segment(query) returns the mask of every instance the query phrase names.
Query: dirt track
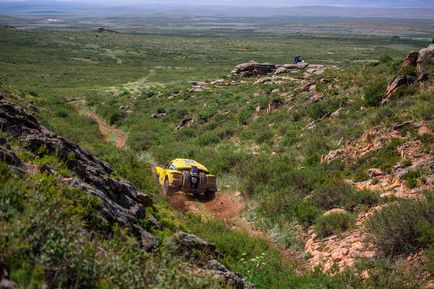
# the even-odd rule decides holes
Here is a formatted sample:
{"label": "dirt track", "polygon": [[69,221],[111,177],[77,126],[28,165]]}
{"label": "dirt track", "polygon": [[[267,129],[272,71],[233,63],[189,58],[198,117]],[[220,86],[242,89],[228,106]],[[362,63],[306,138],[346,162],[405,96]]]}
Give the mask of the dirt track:
{"label": "dirt track", "polygon": [[224,221],[232,230],[241,230],[247,232],[251,237],[258,238],[265,240],[270,243],[270,245],[280,252],[282,259],[300,261],[296,254],[289,250],[283,249],[271,240],[271,238],[263,231],[256,228],[247,220],[241,217],[241,213],[245,208],[245,203],[241,193],[239,192],[232,192],[218,193],[214,199],[206,202],[202,202],[180,192],[179,192],[169,199],[170,204],[176,209],[183,212],[191,212],[203,215],[210,215]]}
{"label": "dirt track", "polygon": [[170,200],[170,204],[178,210],[186,212],[199,212],[211,215],[226,222],[232,223],[238,221],[241,210],[244,208],[244,202],[240,192],[234,192],[222,194],[217,194],[213,200],[206,202],[202,202],[182,193],[183,192],[177,192]]}
{"label": "dirt track", "polygon": [[101,117],[94,113],[90,111],[84,109],[80,109],[79,112],[84,115],[92,119],[98,123],[101,134],[103,139],[107,141],[113,141],[113,137],[118,148],[122,148],[124,147],[126,143],[127,137],[123,132],[118,129],[115,128],[106,123]]}

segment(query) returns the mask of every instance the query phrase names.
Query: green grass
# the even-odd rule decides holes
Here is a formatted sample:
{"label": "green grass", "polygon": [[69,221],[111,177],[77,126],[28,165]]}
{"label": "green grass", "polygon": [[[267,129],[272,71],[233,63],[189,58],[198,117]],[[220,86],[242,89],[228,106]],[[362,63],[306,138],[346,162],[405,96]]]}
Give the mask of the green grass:
{"label": "green grass", "polygon": [[[372,264],[373,278],[361,281],[352,270],[331,277],[318,272],[295,273],[295,265],[280,259],[279,253],[265,241],[252,238],[242,232],[233,232],[217,221],[203,222],[194,217],[184,217],[172,211],[158,194],[157,184],[151,175],[149,166],[164,163],[175,157],[193,158],[203,163],[219,177],[224,177],[227,190],[241,190],[248,201],[258,205],[252,214],[263,223],[266,231],[279,227],[281,240],[293,234],[284,230],[300,224],[306,227],[315,224],[324,229],[324,235],[340,232],[351,226],[351,218],[328,220],[321,216],[324,211],[336,207],[358,212],[378,203],[378,194],[370,192],[355,192],[344,184],[343,178],[352,178],[356,181],[366,179],[368,168],[377,167],[388,171],[401,160],[396,148],[402,141],[396,140],[353,163],[334,162],[328,165],[320,163],[321,155],[339,147],[339,140],[353,140],[373,126],[390,126],[403,121],[433,118],[432,91],[409,90],[398,93],[386,106],[377,106],[377,97],[384,85],[398,72],[402,57],[409,51],[427,45],[422,41],[393,41],[388,37],[329,35],[298,35],[234,33],[223,36],[211,31],[198,36],[186,31],[173,34],[102,34],[97,37],[91,31],[48,32],[1,30],[0,62],[3,69],[0,73],[0,86],[24,106],[31,99],[40,110],[33,113],[53,131],[72,140],[114,166],[116,176],[124,177],[156,199],[159,217],[166,229],[157,233],[160,240],[164,240],[178,227],[197,234],[206,240],[214,242],[225,255],[223,262],[232,270],[237,270],[261,288],[396,288],[406,286],[416,288],[407,274],[398,278],[392,264],[386,264],[381,260]],[[318,84],[323,77],[329,79],[331,87],[324,92],[324,84],[317,86],[326,96],[313,105],[297,83],[291,82],[279,85],[252,84],[223,87],[210,85],[201,93],[191,93],[189,80],[213,80],[227,75],[236,64],[253,59],[287,64],[300,50],[308,62],[338,65],[344,70],[332,68],[323,75],[311,77]],[[115,264],[102,269],[119,276],[128,288],[130,275],[143,263],[147,273],[164,275],[162,288],[176,287],[186,276],[178,261],[162,255],[149,262],[148,256],[122,257],[120,251],[134,252],[134,241],[117,234],[113,245],[102,237],[98,240],[113,252],[114,259],[100,259]],[[99,114],[107,121],[128,134],[127,147],[121,150],[101,139],[98,126],[94,121],[79,115],[77,109],[65,101],[84,97],[83,106]],[[26,191],[25,181],[11,181],[7,196],[9,203],[16,204],[3,212],[8,219],[32,207],[20,206],[27,193],[14,195],[10,192]],[[39,262],[30,265],[19,263],[16,278],[40,279]],[[293,99],[284,99],[284,106],[272,113],[266,113],[263,109],[283,92],[294,94]],[[186,117],[195,117],[195,122],[189,127],[176,132],[175,127]],[[429,151],[430,137],[411,133],[410,140],[420,139]],[[54,158],[33,160],[62,169]],[[164,270],[172,265],[181,272],[180,279]],[[416,175],[407,175],[409,185],[424,181]],[[164,110],[167,116],[156,120],[150,116]],[[324,117],[340,108],[342,112],[335,118]],[[310,130],[305,127],[313,120],[317,120],[315,129]],[[126,113],[121,107],[133,107],[133,113]],[[168,98],[174,92],[180,92],[181,96]],[[361,112],[360,107],[367,105],[369,110]],[[196,285],[187,282],[186,287]]]}

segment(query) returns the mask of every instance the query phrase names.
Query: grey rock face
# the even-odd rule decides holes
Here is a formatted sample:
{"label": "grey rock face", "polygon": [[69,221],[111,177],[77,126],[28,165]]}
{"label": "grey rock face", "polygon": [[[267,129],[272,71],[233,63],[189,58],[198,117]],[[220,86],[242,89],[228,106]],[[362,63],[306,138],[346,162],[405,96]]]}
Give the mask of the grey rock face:
{"label": "grey rock face", "polygon": [[240,64],[236,66],[232,73],[234,75],[249,77],[253,76],[264,75],[272,72],[276,70],[276,65],[271,63],[259,63],[255,61],[251,61],[251,62]]}
{"label": "grey rock face", "polygon": [[424,74],[428,75],[432,80],[434,73],[434,44],[432,44],[425,48],[420,50],[419,52],[419,56],[417,60],[417,68],[420,75],[424,75]]}
{"label": "grey rock face", "polygon": [[[145,217],[145,207],[152,206],[152,199],[148,196],[140,192],[135,186],[123,179],[119,180],[113,179],[110,175],[113,170],[109,164],[98,159],[77,145],[63,138],[58,136],[43,126],[32,116],[16,105],[4,99],[0,99],[0,130],[10,133],[20,141],[26,149],[36,154],[39,153],[40,148],[44,146],[46,151],[51,154],[57,153],[58,157],[65,162],[68,168],[75,174],[76,178],[67,181],[72,186],[82,189],[88,193],[97,197],[101,200],[103,204],[100,215],[110,223],[116,222],[122,225],[129,227],[136,236],[141,240],[144,247],[150,250],[157,242],[154,236],[144,230],[139,224],[139,220]],[[6,151],[2,150],[1,154],[11,162],[18,162],[13,155]]]}

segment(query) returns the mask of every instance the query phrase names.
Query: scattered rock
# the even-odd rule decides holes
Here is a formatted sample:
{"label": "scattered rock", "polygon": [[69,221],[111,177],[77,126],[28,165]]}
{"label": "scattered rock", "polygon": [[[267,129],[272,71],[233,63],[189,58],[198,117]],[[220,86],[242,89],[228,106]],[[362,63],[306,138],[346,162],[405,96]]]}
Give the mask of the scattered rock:
{"label": "scattered rock", "polygon": [[411,51],[406,57],[406,58],[403,63],[401,67],[401,70],[404,70],[412,67],[416,67],[417,65],[417,61],[419,56],[419,52],[417,51]]}
{"label": "scattered rock", "polygon": [[191,258],[193,256],[193,252],[196,251],[202,252],[208,258],[221,258],[224,256],[219,252],[218,252],[215,245],[207,242],[201,239],[195,235],[186,233],[182,231],[179,231],[172,235],[169,239],[166,244],[167,249],[173,254],[179,256]]}
{"label": "scattered rock", "polygon": [[345,214],[346,212],[346,210],[339,208],[336,208],[332,209],[324,213],[324,216],[328,216],[334,214]]}
{"label": "scattered rock", "polygon": [[275,72],[275,74],[279,74],[286,73],[292,71],[291,69],[286,68],[282,66],[283,67],[279,67]]}
{"label": "scattered rock", "polygon": [[196,118],[197,117],[191,117],[183,119],[180,123],[176,128],[177,131],[178,129],[178,131],[186,127],[189,127],[190,126],[195,122]]}
{"label": "scattered rock", "polygon": [[[203,269],[203,273],[211,276],[230,286],[235,289],[252,289],[256,287],[244,280],[239,273],[229,271],[223,264],[216,260],[218,258],[222,258],[224,255],[216,250],[216,246],[201,239],[195,235],[186,233],[181,231],[179,231],[170,237],[166,244],[166,248],[173,254],[187,259]],[[202,254],[193,254],[196,252],[200,252]]]}
{"label": "scattered rock", "polygon": [[310,100],[308,101],[315,102],[316,102],[320,100],[324,97],[324,95],[317,93],[316,93],[308,99]]}
{"label": "scattered rock", "polygon": [[18,285],[14,282],[10,280],[9,279],[9,275],[8,273],[1,263],[0,264],[0,289],[17,289],[18,287]]}
{"label": "scattered rock", "polygon": [[205,89],[200,86],[195,86],[193,87],[188,91],[192,93],[197,93],[205,91],[203,90]]}
{"label": "scattered rock", "polygon": [[218,79],[210,83],[213,85],[222,86],[228,86],[228,84],[226,80],[224,79]]}
{"label": "scattered rock", "polygon": [[168,113],[162,112],[158,113],[154,114],[153,113],[152,118],[156,118],[157,119],[162,118],[168,115],[166,114]]}
{"label": "scattered rock", "polygon": [[388,86],[386,92],[386,99],[390,97],[396,90],[399,87],[404,85],[408,85],[415,82],[416,79],[412,76],[408,75],[404,75],[400,76],[397,76]]}
{"label": "scattered rock", "polygon": [[230,74],[235,75],[243,77],[249,77],[253,76],[264,75],[272,72],[276,69],[276,65],[271,63],[259,63],[255,61],[250,61],[250,62],[237,65],[233,71]]}
{"label": "scattered rock", "polygon": [[30,101],[28,101],[27,105],[27,109],[33,110],[34,111],[38,111],[37,105],[36,107],[31,99]]}
{"label": "scattered rock", "polygon": [[273,99],[269,104],[267,109],[267,113],[270,113],[275,111],[285,103],[280,99]]}
{"label": "scattered rock", "polygon": [[262,77],[260,78],[253,83],[253,85],[256,85],[266,83],[275,83],[274,80],[276,80],[272,77]]}
{"label": "scattered rock", "polygon": [[174,92],[170,94],[169,98],[176,98],[182,96],[182,93],[180,92]]}
{"label": "scattered rock", "polygon": [[306,92],[315,90],[316,86],[315,82],[311,82],[307,83],[303,88],[303,92],[304,91]]}
{"label": "scattered rock", "polygon": [[0,281],[0,289],[18,289],[18,287],[16,283],[7,279],[4,279]]}
{"label": "scattered rock", "polygon": [[370,178],[376,177],[379,176],[384,175],[384,174],[380,169],[376,168],[372,168],[368,170],[368,174]]}

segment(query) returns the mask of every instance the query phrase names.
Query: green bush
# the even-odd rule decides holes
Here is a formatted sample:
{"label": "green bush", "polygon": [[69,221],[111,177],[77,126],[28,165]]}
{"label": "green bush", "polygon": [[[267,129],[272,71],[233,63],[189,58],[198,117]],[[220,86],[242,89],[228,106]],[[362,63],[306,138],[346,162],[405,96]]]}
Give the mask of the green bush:
{"label": "green bush", "polygon": [[361,208],[366,207],[371,207],[379,203],[380,201],[380,196],[378,193],[367,190],[362,190],[360,191],[354,191],[344,196],[341,202],[342,207],[343,207],[348,210],[353,211],[359,211]]}
{"label": "green bush", "polygon": [[220,142],[220,138],[219,137],[215,131],[207,131],[199,136],[197,139],[197,144],[203,146],[219,143]]}
{"label": "green bush", "polygon": [[311,196],[311,200],[318,206],[323,209],[327,210],[335,208],[339,206],[342,202],[342,201],[346,196],[354,193],[353,187],[349,185],[342,182],[332,182],[334,183],[320,185],[320,187],[313,192]]}
{"label": "green bush", "polygon": [[326,115],[335,111],[340,107],[341,101],[337,99],[330,99],[332,100],[318,102],[311,105],[308,113],[311,118],[315,119],[319,119]]}
{"label": "green bush", "polygon": [[114,112],[110,115],[109,120],[109,124],[112,125],[116,124],[117,123],[122,120],[125,116],[122,112],[121,112],[115,111],[117,112]]}
{"label": "green bush", "polygon": [[256,142],[260,144],[272,141],[273,135],[273,134],[268,128],[267,130],[263,130],[257,133],[257,134],[255,138]]}
{"label": "green bush", "polygon": [[363,90],[364,90],[365,105],[368,106],[378,106],[381,102],[382,99],[385,94],[387,86],[387,82],[383,80],[378,80],[374,82],[365,86]]}
{"label": "green bush", "polygon": [[[24,202],[27,195],[26,189],[22,182],[11,179],[2,181],[0,188],[0,220],[8,220],[21,213],[24,209]],[[0,173],[5,173],[8,171],[0,169]],[[0,165],[4,165],[1,162]]]}
{"label": "green bush", "polygon": [[68,113],[65,109],[61,108],[57,110],[56,109],[55,113],[54,113],[56,117],[64,118],[68,117],[69,114]]}
{"label": "green bush", "polygon": [[33,96],[34,97],[38,97],[39,95],[37,92],[32,90],[33,91],[29,91],[29,95]]}
{"label": "green bush", "polygon": [[434,191],[430,191],[425,193],[425,198],[415,199],[403,199],[382,209],[376,213],[367,221],[366,226],[367,231],[370,235],[375,243],[386,256],[392,256],[413,252],[423,248],[427,248],[432,245],[431,241],[434,236]]}
{"label": "green bush", "polygon": [[294,208],[295,212],[295,216],[298,222],[306,227],[313,224],[322,213],[322,210],[315,205],[312,201],[307,201],[305,200],[301,202]]}
{"label": "green bush", "polygon": [[344,212],[340,213],[339,212],[319,217],[314,226],[314,230],[317,235],[321,237],[326,237],[335,234],[339,234],[353,227],[355,221],[355,217],[353,214]]}

